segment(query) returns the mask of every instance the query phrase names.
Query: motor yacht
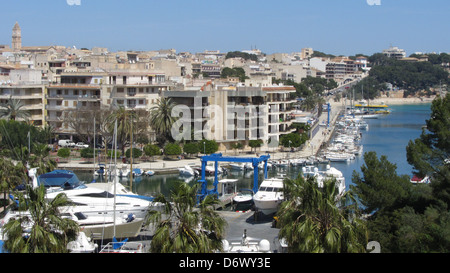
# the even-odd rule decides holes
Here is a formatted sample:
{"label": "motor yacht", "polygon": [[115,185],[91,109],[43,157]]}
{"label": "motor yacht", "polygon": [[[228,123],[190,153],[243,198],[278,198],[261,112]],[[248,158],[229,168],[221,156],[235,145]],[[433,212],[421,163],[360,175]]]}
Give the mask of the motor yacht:
{"label": "motor yacht", "polygon": [[261,184],[257,192],[254,194],[253,199],[256,209],[266,215],[269,215],[277,211],[279,206],[284,199],[283,188],[283,179],[279,178],[270,178],[264,180]]}

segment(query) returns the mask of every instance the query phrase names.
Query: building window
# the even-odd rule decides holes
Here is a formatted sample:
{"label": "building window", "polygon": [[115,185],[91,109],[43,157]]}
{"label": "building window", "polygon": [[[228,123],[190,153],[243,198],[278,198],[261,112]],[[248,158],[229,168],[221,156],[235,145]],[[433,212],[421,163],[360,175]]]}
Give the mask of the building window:
{"label": "building window", "polygon": [[128,88],[127,91],[128,91],[128,95],[131,96],[135,96],[136,94],[136,88]]}

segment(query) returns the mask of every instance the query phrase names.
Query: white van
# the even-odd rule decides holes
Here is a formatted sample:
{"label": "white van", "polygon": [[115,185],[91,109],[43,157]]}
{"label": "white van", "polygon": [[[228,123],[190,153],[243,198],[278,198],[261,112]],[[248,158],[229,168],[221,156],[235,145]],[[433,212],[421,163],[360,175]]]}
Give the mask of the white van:
{"label": "white van", "polygon": [[75,145],[75,143],[73,141],[69,140],[59,140],[58,142],[58,146],[61,147],[74,147]]}

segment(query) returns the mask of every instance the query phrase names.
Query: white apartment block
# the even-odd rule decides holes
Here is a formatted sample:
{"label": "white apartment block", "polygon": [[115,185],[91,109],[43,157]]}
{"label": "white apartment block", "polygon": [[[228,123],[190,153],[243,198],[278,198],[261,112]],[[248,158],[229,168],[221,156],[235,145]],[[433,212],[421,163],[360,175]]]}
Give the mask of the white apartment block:
{"label": "white apartment block", "polygon": [[[290,127],[294,119],[293,114],[295,99],[291,99],[291,93],[295,93],[295,88],[291,86],[274,85],[268,86],[216,86],[212,83],[200,88],[181,89],[163,92],[163,96],[173,99],[180,106],[180,122],[177,126],[179,138],[198,140],[204,138],[217,140],[220,151],[231,149],[231,144],[238,142],[247,145],[249,140],[263,140],[263,147],[269,147],[269,141],[275,148],[281,136],[296,131]],[[193,128],[194,136],[190,135]]]}
{"label": "white apartment block", "polygon": [[405,50],[399,48],[395,46],[391,46],[387,49],[383,50],[383,52],[382,53],[388,57],[394,58],[397,59],[401,59],[406,57],[406,53]]}

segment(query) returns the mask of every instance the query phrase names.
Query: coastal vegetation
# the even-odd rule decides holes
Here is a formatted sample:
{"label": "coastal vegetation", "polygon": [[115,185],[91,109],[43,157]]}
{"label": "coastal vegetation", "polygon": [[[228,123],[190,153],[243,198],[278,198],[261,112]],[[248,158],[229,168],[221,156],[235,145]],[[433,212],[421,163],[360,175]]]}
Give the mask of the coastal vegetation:
{"label": "coastal vegetation", "polygon": [[77,223],[71,219],[62,216],[58,208],[68,204],[68,200],[66,194],[58,194],[52,201],[48,202],[45,198],[46,190],[44,186],[33,189],[31,186],[26,186],[26,195],[18,192],[19,207],[20,211],[27,211],[30,215],[17,218],[13,218],[3,226],[3,231],[7,238],[3,247],[10,253],[68,253],[67,244],[75,239],[79,231],[79,227]]}
{"label": "coastal vegetation", "polygon": [[446,252],[450,251],[450,213],[449,209],[450,201],[450,152],[449,148],[450,116],[450,94],[443,98],[438,98],[433,101],[431,108],[432,112],[426,128],[418,139],[410,141],[406,148],[407,160],[414,167],[416,175],[422,177],[428,176],[431,180],[431,184],[412,184],[407,176],[398,176],[396,172],[396,165],[388,161],[386,157],[381,156],[379,160],[374,152],[364,154],[365,165],[361,167],[362,177],[355,172],[352,179],[354,184],[351,188],[362,204],[363,212],[367,214],[367,225],[369,232],[369,240],[379,241],[383,252],[405,253]]}
{"label": "coastal vegetation", "polygon": [[373,64],[369,73],[369,77],[379,84],[389,83],[398,88],[405,90],[404,96],[413,95],[418,92],[429,90],[430,87],[436,87],[442,85],[448,85],[450,82],[449,77],[449,73],[442,67],[442,63],[448,62],[449,55],[444,53],[439,55],[433,54],[428,55],[426,60],[413,61],[390,58],[381,53],[376,53],[369,57],[369,61]]}
{"label": "coastal vegetation", "polygon": [[222,250],[222,240],[225,234],[226,221],[214,210],[213,205],[218,204],[218,199],[211,195],[207,196],[197,205],[197,195],[199,188],[199,183],[192,187],[185,183],[180,182],[175,185],[168,199],[160,193],[155,199],[156,202],[161,202],[164,206],[164,217],[161,211],[150,210],[148,214],[148,223],[153,223],[156,228],[152,241],[150,252],[155,253],[212,253]]}
{"label": "coastal vegetation", "polygon": [[367,244],[368,234],[367,229],[356,201],[351,192],[346,192],[343,196],[339,196],[339,192],[334,179],[323,181],[323,187],[319,187],[317,182],[314,177],[304,179],[301,175],[296,179],[285,178],[284,183],[285,200],[281,205],[277,213],[278,225],[280,227],[279,236],[286,239],[289,253],[361,253],[366,252],[365,248]]}

